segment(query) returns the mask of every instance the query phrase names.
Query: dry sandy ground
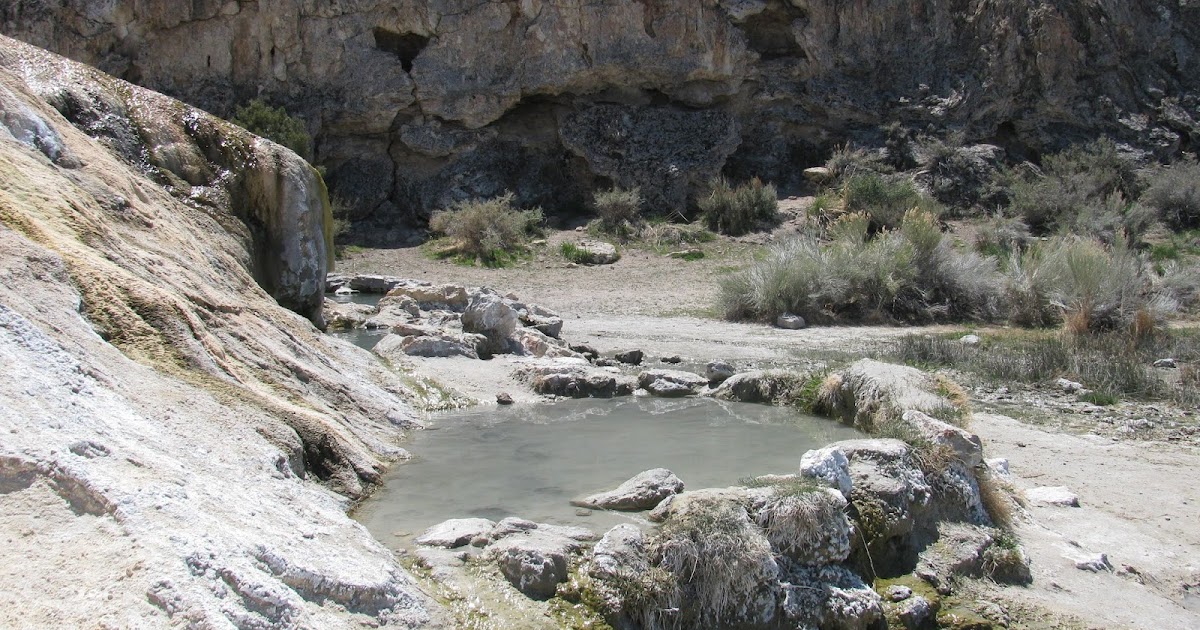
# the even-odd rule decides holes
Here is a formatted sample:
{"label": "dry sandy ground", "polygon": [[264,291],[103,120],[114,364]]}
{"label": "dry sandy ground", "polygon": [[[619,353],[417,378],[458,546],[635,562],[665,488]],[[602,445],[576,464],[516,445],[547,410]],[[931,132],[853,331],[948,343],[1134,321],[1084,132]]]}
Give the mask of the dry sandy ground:
{"label": "dry sandy ground", "polygon": [[[1065,485],[1080,497],[1081,508],[1032,506],[1020,517],[1019,532],[1031,558],[1035,581],[1031,587],[980,586],[985,596],[1008,603],[1015,627],[1200,628],[1200,493],[1195,488],[1194,471],[1200,469],[1200,449],[1194,439],[1188,442],[1117,441],[1101,436],[1066,434],[1003,416],[977,413],[972,427],[985,441],[987,456],[1009,458],[1015,488]],[[558,257],[556,244],[575,233],[559,232],[534,260],[510,269],[489,270],[430,260],[416,249],[359,252],[341,265],[339,272],[384,273],[441,282],[489,286],[559,311],[566,321],[563,336],[573,342],[590,343],[604,354],[638,347],[653,361],[677,354],[691,368],[715,359],[731,361],[740,368],[807,363],[833,354],[853,356],[870,343],[914,332],[910,329],[890,327],[840,327],[787,331],[758,324],[734,324],[711,317],[718,278],[753,259],[754,243],[725,241],[705,245],[709,257],[689,263],[644,250],[627,250],[617,264],[604,267],[574,267]],[[506,375],[511,366],[487,362],[427,360],[417,367],[451,385],[462,384],[468,395],[485,401],[502,388],[519,389]],[[1095,573],[1075,568],[1076,558],[1105,552],[1115,571]]]}

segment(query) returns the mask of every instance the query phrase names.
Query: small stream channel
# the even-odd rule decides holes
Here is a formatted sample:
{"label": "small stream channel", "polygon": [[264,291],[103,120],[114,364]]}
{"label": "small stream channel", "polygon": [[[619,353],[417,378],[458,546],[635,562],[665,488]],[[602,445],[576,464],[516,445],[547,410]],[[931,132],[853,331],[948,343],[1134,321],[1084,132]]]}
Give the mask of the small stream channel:
{"label": "small stream channel", "polygon": [[631,398],[574,400],[542,405],[471,409],[434,415],[426,431],[414,433],[408,448],[415,458],[393,468],[383,485],[354,515],[377,539],[394,548],[405,548],[426,528],[449,518],[482,517],[496,520],[513,515],[539,522],[583,526],[600,534],[619,522],[644,522],[644,514],[588,511],[570,506],[569,500],[613,488],[644,469],[669,467],[692,489],[734,485],[744,478],[763,474],[796,472],[803,452],[839,440],[861,437],[859,432],[829,420],[800,414],[791,409],[704,399]]}

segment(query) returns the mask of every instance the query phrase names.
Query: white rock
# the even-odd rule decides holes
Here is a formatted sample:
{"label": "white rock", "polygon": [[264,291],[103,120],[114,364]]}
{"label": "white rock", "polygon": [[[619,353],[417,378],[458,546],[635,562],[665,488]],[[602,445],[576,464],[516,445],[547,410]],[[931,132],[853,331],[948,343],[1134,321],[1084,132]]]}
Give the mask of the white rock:
{"label": "white rock", "polygon": [[932,417],[918,410],[907,410],[902,413],[902,420],[932,443],[949,446],[966,466],[973,467],[982,463],[982,442],[978,436],[958,427]]}
{"label": "white rock", "polygon": [[973,334],[963,335],[960,339],[959,337],[959,342],[965,345],[977,345],[981,342],[981,338],[977,335]]}
{"label": "white rock", "polygon": [[1153,367],[1158,368],[1166,368],[1168,369],[1177,368],[1177,364],[1175,359],[1171,358],[1166,358],[1157,360],[1153,363]]}
{"label": "white rock", "polygon": [[821,449],[807,451],[802,457],[800,464],[800,472],[803,476],[820,480],[830,486],[838,489],[844,497],[849,497],[853,489],[853,482],[849,469],[849,462],[845,453],[838,446],[829,446]]}
{"label": "white rock", "polygon": [[1067,488],[1063,486],[1044,486],[1031,489],[1026,491],[1025,495],[1028,500],[1032,502],[1047,505],[1061,507],[1079,507],[1080,503],[1077,495],[1073,493]]}
{"label": "white rock", "polygon": [[1010,470],[1008,458],[992,458],[985,461],[985,462],[989,469],[995,474],[1006,477],[1010,475]]}
{"label": "white rock", "polygon": [[464,519],[450,519],[427,529],[415,542],[421,545],[454,548],[465,546],[471,542],[475,537],[490,534],[496,525],[493,521],[481,518],[466,518]]}

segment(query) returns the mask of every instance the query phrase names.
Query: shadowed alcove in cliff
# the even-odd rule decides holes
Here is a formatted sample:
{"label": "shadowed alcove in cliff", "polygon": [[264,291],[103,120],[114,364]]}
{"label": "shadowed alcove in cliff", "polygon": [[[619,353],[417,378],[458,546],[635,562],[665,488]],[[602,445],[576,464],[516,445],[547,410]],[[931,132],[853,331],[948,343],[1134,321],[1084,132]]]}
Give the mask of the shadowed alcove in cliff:
{"label": "shadowed alcove in cliff", "polygon": [[373,32],[376,47],[380,50],[394,54],[398,57],[405,72],[411,72],[414,60],[419,56],[429,42],[429,37],[411,33],[398,33],[382,27],[376,27]]}

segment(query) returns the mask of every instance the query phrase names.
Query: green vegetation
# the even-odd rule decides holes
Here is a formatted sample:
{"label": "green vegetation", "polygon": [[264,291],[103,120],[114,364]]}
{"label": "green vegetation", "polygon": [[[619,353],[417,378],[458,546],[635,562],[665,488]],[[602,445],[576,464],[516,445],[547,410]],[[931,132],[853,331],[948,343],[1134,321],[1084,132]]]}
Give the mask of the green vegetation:
{"label": "green vegetation", "polygon": [[257,135],[289,148],[306,160],[312,160],[311,138],[303,121],[290,115],[283,107],[273,107],[261,99],[255,99],[236,109],[230,121]]}
{"label": "green vegetation", "polygon": [[928,214],[937,218],[941,210],[939,204],[919,191],[911,180],[905,176],[886,176],[874,173],[866,173],[848,178],[843,189],[844,208],[847,212],[863,214],[869,218],[872,232],[899,227],[906,213],[916,207]]}
{"label": "green vegetation", "polygon": [[582,249],[575,244],[570,242],[562,242],[560,249],[562,255],[569,261],[579,264],[588,264],[591,260],[591,256],[587,251]]}
{"label": "green vegetation", "polygon": [[761,224],[767,224],[775,222],[778,208],[777,193],[775,187],[756,178],[751,179],[748,183],[735,187],[721,176],[711,182],[711,192],[698,202],[705,222],[709,229],[729,235],[740,235],[751,231]]}
{"label": "green vegetation", "polygon": [[538,208],[523,210],[513,207],[513,194],[507,193],[501,197],[485,200],[473,200],[461,202],[449,209],[436,212],[430,219],[430,230],[444,235],[450,240],[449,247],[441,250],[443,255],[456,255],[466,262],[478,262],[491,268],[510,264],[525,250],[529,236],[539,230],[543,219],[542,211]]}

